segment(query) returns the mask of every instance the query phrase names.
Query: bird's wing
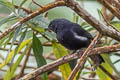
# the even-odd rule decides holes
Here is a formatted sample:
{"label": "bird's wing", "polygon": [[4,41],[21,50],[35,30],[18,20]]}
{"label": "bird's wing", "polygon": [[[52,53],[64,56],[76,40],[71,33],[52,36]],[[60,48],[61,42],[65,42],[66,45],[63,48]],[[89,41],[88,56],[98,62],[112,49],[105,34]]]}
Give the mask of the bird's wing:
{"label": "bird's wing", "polygon": [[72,29],[71,30],[76,34],[79,36],[83,37],[87,37],[89,39],[93,39],[92,35],[82,28],[81,27],[81,26],[77,24],[73,24]]}

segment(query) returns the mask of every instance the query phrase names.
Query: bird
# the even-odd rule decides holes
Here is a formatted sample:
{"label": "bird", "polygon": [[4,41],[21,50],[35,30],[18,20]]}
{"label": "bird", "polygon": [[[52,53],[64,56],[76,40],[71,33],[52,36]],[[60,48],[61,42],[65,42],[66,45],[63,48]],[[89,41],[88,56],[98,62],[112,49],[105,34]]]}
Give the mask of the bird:
{"label": "bird", "polygon": [[[92,35],[89,33],[83,28],[78,24],[76,23],[74,23],[66,19],[62,18],[60,19],[56,19],[52,20],[48,26],[48,30],[49,29],[56,33],[56,37],[59,43],[65,47],[66,48],[70,50],[78,50],[83,48],[87,48],[93,39]],[[104,63],[104,59],[100,56],[102,55],[97,54],[95,55],[90,56],[90,59],[91,57],[93,61],[96,66],[99,66],[103,61]]]}

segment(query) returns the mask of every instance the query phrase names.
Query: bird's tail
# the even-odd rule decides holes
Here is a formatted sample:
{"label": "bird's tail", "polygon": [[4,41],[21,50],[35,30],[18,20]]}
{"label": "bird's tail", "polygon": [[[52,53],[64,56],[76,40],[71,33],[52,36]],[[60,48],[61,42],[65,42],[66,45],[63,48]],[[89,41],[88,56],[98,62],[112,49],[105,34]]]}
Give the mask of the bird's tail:
{"label": "bird's tail", "polygon": [[95,65],[95,68],[99,66],[101,63],[105,62],[103,58],[102,59],[101,55],[97,54],[95,55],[91,55],[90,57],[93,61]]}

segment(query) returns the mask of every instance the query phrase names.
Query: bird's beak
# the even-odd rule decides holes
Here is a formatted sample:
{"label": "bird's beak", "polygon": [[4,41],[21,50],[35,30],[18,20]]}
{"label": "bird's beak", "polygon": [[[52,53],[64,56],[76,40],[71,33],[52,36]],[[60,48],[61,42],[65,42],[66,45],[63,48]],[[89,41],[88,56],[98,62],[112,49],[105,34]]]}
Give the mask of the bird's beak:
{"label": "bird's beak", "polygon": [[48,28],[45,28],[45,32],[46,31],[52,32],[53,31]]}

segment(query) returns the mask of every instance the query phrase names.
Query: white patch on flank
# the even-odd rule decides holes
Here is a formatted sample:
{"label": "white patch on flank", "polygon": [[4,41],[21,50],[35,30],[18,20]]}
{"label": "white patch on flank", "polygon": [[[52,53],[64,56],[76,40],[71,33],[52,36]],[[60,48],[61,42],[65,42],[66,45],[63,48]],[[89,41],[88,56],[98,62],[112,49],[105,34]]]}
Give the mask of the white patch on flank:
{"label": "white patch on flank", "polygon": [[84,41],[87,40],[88,40],[88,38],[81,36],[80,37],[77,33],[73,32],[74,36],[79,39]]}

